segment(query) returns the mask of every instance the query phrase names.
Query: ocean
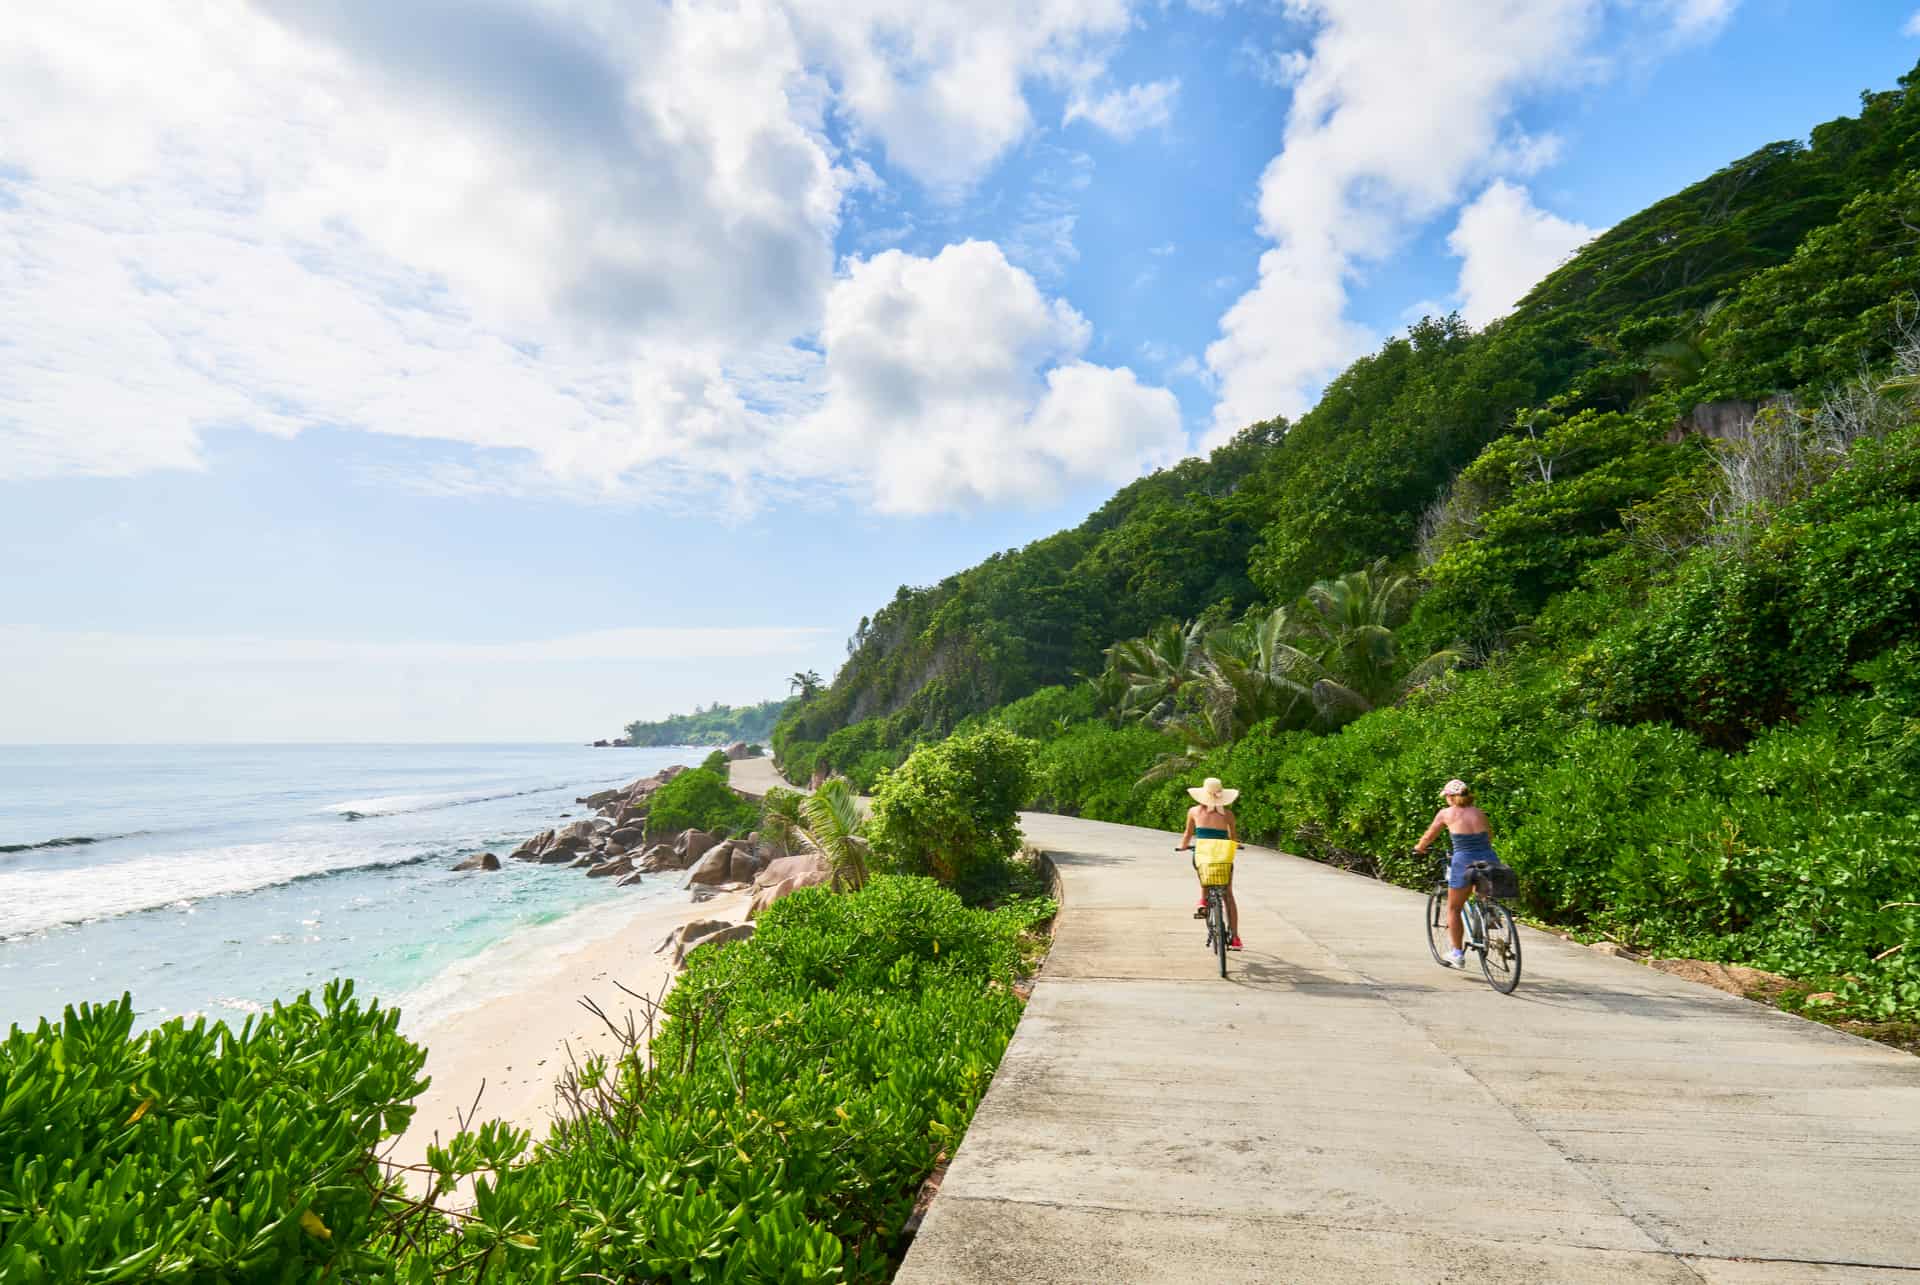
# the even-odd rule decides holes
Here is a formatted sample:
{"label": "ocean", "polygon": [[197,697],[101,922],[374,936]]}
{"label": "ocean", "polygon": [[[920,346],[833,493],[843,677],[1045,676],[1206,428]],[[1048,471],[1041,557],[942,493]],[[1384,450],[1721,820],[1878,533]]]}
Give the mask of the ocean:
{"label": "ocean", "polygon": [[411,1032],[511,987],[517,969],[545,949],[611,927],[615,916],[678,889],[669,877],[623,889],[563,867],[504,861],[500,872],[452,872],[452,865],[479,851],[505,855],[532,833],[588,812],[574,798],[681,763],[696,763],[710,751],[690,748],[614,749],[541,745],[268,745],[262,746],[0,747],[0,1029],[59,1015],[66,1005],[132,996],[142,1026],[197,1014],[233,1023],[340,975],[355,978],[358,993],[401,1005]]}

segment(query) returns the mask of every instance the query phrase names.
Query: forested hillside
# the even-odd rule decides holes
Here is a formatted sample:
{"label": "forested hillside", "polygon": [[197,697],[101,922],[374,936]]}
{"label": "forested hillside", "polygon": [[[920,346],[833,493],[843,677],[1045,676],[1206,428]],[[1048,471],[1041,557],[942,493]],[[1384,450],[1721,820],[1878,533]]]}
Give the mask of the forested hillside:
{"label": "forested hillside", "polygon": [[1449,775],[1474,779],[1525,876],[1534,913],[1660,948],[1756,963],[1827,986],[1859,1015],[1920,1015],[1920,851],[1920,812],[1909,791],[1920,757],[1920,467],[1920,105],[1914,72],[1895,90],[1864,95],[1860,112],[1746,156],[1602,234],[1535,288],[1510,316],[1476,333],[1455,318],[1428,319],[1344,371],[1300,420],[1254,423],[1223,448],[1131,484],[1079,526],[894,599],[856,629],[850,658],[830,687],[783,715],[773,742],[790,776],[841,771],[866,787],[918,745],[970,722],[997,722],[1038,741],[1042,805],[1104,818],[1170,825],[1180,810],[1175,775],[1211,770],[1245,789],[1244,819],[1255,834],[1409,882],[1421,876],[1401,858]]}
{"label": "forested hillside", "polygon": [[1422,612],[1424,637],[1463,631],[1483,639],[1531,614],[1603,550],[1619,515],[1700,463],[1700,441],[1666,442],[1696,404],[1821,387],[1889,359],[1914,282],[1909,212],[1915,199],[1916,111],[1903,89],[1864,97],[1862,114],[1815,127],[1809,143],[1772,143],[1608,231],[1532,291],[1511,316],[1476,334],[1455,318],[1428,319],[1346,370],[1297,425],[1277,419],[1249,426],[1228,446],[1131,484],[1078,527],[1006,553],[924,589],[905,588],[854,631],[852,655],[829,690],[790,716],[782,740],[799,747],[876,716],[890,721],[875,743],[892,746],[949,730],[959,719],[1042,687],[1099,671],[1104,648],[1166,619],[1232,620],[1252,606],[1286,602],[1317,581],[1383,557],[1412,559],[1424,514],[1450,487],[1508,489],[1517,458],[1545,451],[1587,480],[1555,493],[1552,511],[1529,515],[1525,544],[1503,531],[1471,561],[1500,560],[1498,579],[1462,602],[1458,556],[1435,577],[1444,593]]}

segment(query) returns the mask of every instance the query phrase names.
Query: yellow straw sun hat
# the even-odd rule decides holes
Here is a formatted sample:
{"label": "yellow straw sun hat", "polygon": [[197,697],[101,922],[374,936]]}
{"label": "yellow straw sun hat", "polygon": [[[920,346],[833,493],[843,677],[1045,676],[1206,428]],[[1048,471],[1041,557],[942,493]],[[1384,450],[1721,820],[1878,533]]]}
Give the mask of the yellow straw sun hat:
{"label": "yellow straw sun hat", "polygon": [[1188,792],[1196,801],[1211,808],[1222,809],[1231,805],[1239,796],[1240,790],[1223,788],[1222,783],[1218,778],[1207,778],[1201,786],[1189,787]]}

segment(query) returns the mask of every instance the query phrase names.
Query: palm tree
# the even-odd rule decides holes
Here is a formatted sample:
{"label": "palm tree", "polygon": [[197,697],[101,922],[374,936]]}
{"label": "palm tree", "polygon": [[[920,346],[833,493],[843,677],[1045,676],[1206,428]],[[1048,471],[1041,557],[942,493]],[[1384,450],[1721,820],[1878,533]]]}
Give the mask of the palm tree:
{"label": "palm tree", "polygon": [[782,789],[770,790],[764,801],[761,828],[762,838],[788,851],[799,849],[823,856],[832,872],[835,888],[855,891],[867,882],[870,845],[863,832],[866,824],[851,784],[844,777],[835,776],[809,795]]}
{"label": "palm tree", "polygon": [[796,671],[789,679],[790,692],[798,691],[803,701],[810,701],[822,688],[821,676],[815,670]]}
{"label": "palm tree", "polygon": [[1716,345],[1711,329],[1714,319],[1725,303],[1724,299],[1717,299],[1688,317],[1674,336],[1645,350],[1643,358],[1654,381],[1659,384],[1683,387],[1697,382],[1712,359]]}
{"label": "palm tree", "polygon": [[1301,679],[1309,678],[1313,702],[1324,721],[1340,723],[1394,701],[1459,663],[1460,652],[1440,650],[1411,666],[1404,666],[1392,630],[1402,617],[1415,585],[1409,576],[1392,573],[1385,558],[1370,566],[1309,587],[1302,601],[1311,611],[1302,615],[1304,630],[1312,643],[1299,654],[1310,655],[1316,664],[1296,670]]}
{"label": "palm tree", "polygon": [[1203,630],[1197,621],[1182,625],[1169,622],[1141,637],[1116,644],[1106,651],[1110,670],[1119,675],[1125,690],[1119,706],[1124,714],[1156,723],[1169,716],[1181,688],[1193,677],[1195,664],[1202,652]]}

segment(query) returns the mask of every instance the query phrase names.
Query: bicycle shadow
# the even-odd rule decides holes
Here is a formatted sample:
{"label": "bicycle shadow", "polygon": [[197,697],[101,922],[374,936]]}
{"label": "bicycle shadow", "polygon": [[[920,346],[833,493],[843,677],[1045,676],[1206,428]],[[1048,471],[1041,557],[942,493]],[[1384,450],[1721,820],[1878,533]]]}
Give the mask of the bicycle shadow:
{"label": "bicycle shadow", "polygon": [[1254,988],[1267,987],[1297,989],[1359,988],[1370,989],[1365,983],[1352,977],[1335,977],[1299,963],[1275,955],[1243,951],[1229,959],[1227,982]]}

